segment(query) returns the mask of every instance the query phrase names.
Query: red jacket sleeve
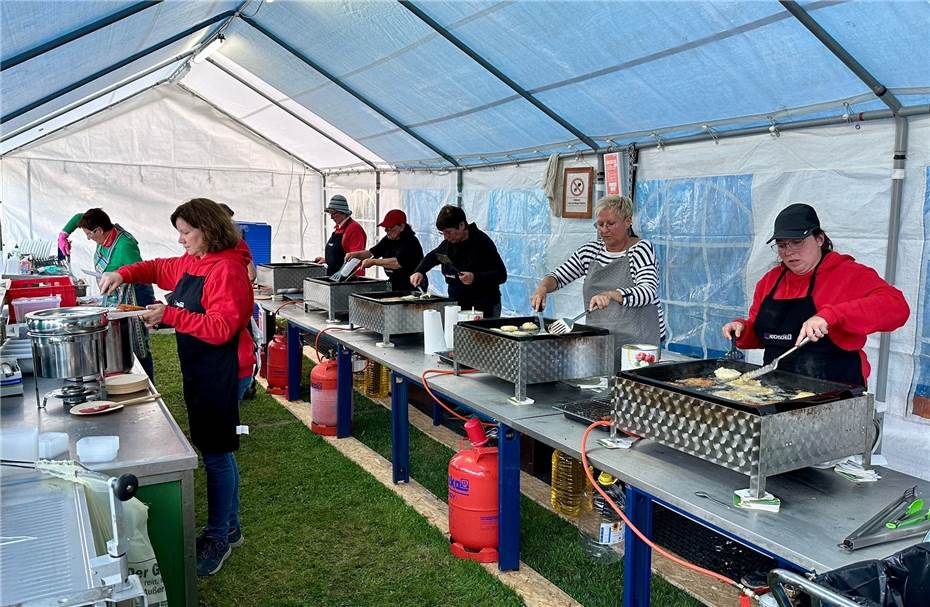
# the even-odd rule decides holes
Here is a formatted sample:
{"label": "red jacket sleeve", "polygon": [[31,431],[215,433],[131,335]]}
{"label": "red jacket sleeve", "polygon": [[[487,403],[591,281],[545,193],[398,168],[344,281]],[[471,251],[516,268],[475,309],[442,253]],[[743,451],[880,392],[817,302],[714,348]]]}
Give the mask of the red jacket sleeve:
{"label": "red jacket sleeve", "polygon": [[201,314],[170,306],[166,307],[163,322],[182,332],[190,335],[210,344],[218,345],[226,343],[239,333],[247,323],[252,310],[252,291],[245,269],[238,260],[224,260],[215,265],[206,276],[203,289],[202,304],[206,313]]}
{"label": "red jacket sleeve", "polygon": [[846,263],[842,274],[836,271],[835,285],[831,285],[832,293],[848,293],[848,299],[844,298],[838,301],[827,301],[818,307],[817,314],[827,321],[829,330],[834,334],[836,328],[847,334],[865,335],[882,331],[892,331],[904,325],[909,317],[910,310],[902,292],[882,279],[874,269],[854,262]]}

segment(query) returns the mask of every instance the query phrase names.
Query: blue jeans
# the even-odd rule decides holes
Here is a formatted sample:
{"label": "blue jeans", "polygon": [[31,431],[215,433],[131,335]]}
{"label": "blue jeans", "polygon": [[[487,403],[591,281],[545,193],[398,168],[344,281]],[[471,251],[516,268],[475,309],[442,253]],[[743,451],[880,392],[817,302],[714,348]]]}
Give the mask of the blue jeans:
{"label": "blue jeans", "polygon": [[[202,454],[207,477],[208,522],[204,532],[204,536],[226,540],[228,533],[239,528],[239,472],[234,452]],[[238,390],[238,397],[240,401],[251,383],[252,376],[239,379]]]}

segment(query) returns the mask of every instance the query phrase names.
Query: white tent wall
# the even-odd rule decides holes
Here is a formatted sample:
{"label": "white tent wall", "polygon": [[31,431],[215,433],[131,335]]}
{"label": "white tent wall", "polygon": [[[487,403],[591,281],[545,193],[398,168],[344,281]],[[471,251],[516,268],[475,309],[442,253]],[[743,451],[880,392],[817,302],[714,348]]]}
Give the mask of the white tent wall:
{"label": "white tent wall", "polygon": [[[168,218],[177,204],[194,197],[205,197],[229,204],[238,220],[270,223],[272,227],[272,259],[301,254],[301,250],[321,250],[318,230],[308,229],[308,220],[300,210],[319,208],[321,177],[179,88],[164,85],[38,141],[2,159],[4,242],[11,243],[30,237],[53,239],[74,213],[98,206],[138,238],[144,259],[181,254],[182,250]],[[93,248],[78,230],[72,237],[74,267],[91,269]]]}
{"label": "white tent wall", "polygon": [[[894,121],[863,123],[859,130],[847,125],[781,133],[779,137],[764,135],[671,146],[641,151],[637,179],[637,213],[650,215],[644,234],[658,245],[663,282],[685,291],[691,305],[714,305],[712,297],[721,291],[720,283],[735,279],[740,285],[747,310],[757,279],[777,261],[766,242],[778,211],[791,202],[808,202],[816,208],[824,228],[840,252],[847,253],[884,275],[890,209]],[[921,276],[925,237],[923,221],[930,119],[910,119],[909,153],[903,197],[896,284],[904,293],[913,310],[907,325],[892,334],[886,402],[876,404],[886,412],[884,452],[892,467],[923,478],[930,478],[930,437],[925,420],[909,414],[911,386],[914,373],[918,304],[927,287]],[[690,314],[690,335],[676,334],[676,315],[671,311],[672,342],[693,337],[704,347],[721,347],[720,319],[742,316],[747,312],[724,308],[712,314]],[[706,218],[739,216],[746,217],[745,234],[728,227],[729,242],[714,237]],[[879,335],[872,335],[865,348],[873,367],[868,387],[874,391],[876,385]],[[707,256],[716,249],[735,251],[748,242],[746,264],[728,264],[733,258]],[[650,216],[654,196],[662,208],[662,219]],[[691,239],[700,249],[688,249],[688,231],[698,234]],[[703,265],[712,281],[703,284]],[[758,362],[761,354],[755,351],[752,358]]]}

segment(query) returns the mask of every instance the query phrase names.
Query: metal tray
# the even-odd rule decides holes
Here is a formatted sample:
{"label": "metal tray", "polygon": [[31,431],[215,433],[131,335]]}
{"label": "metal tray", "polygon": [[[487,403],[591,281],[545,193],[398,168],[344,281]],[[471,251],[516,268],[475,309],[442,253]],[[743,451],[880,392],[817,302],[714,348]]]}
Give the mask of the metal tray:
{"label": "metal tray", "polygon": [[596,421],[609,421],[612,419],[614,406],[612,400],[607,398],[571,402],[555,405],[554,404],[553,408],[562,412],[564,416],[568,419],[589,425]]}
{"label": "metal tray", "polygon": [[760,415],[796,410],[816,405],[863,395],[864,387],[819,379],[777,370],[758,378],[763,385],[788,391],[813,391],[815,396],[756,404],[733,400],[718,396],[712,392],[680,385],[674,382],[681,379],[696,377],[712,377],[715,369],[725,367],[745,372],[757,369],[759,365],[738,361],[711,359],[704,359],[686,362],[662,363],[620,372],[622,377],[725,406]]}
{"label": "metal tray", "polygon": [[284,292],[301,292],[304,278],[326,276],[326,265],[307,262],[289,262],[287,263],[274,263],[258,264],[256,268],[256,283],[261,286],[271,288],[273,294],[278,294]]}
{"label": "metal tray", "polygon": [[[457,325],[469,328],[498,337],[516,341],[539,341],[561,339],[572,339],[584,337],[609,335],[609,331],[602,328],[576,323],[573,330],[569,333],[558,335],[547,333],[543,334],[538,332],[532,334],[516,335],[494,330],[506,325],[514,325],[518,327],[526,322],[539,323],[537,316],[524,316],[520,317],[486,319],[461,322]],[[553,319],[543,318],[547,325],[547,327],[555,321]]]}

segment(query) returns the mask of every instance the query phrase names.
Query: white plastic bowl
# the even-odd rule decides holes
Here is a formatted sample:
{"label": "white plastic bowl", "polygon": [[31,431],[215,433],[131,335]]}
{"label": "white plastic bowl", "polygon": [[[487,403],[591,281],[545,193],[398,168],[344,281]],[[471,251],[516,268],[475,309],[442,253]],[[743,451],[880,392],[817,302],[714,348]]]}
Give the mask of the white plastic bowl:
{"label": "white plastic bowl", "polygon": [[119,449],[119,436],[88,436],[78,440],[76,444],[76,448],[78,459],[83,463],[89,463],[106,462],[115,459]]}

